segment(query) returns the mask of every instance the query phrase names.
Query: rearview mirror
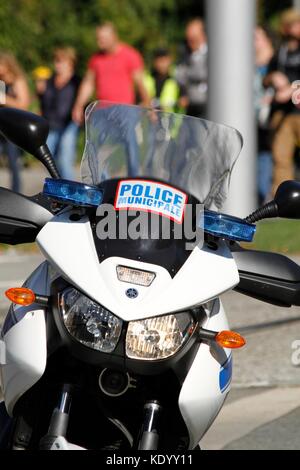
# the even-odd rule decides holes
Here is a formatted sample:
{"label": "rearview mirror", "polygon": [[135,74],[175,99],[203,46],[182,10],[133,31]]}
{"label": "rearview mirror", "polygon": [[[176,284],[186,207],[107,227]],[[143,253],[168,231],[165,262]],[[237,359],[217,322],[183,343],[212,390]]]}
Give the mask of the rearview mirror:
{"label": "rearview mirror", "polygon": [[300,219],[300,182],[292,180],[281,183],[277,190],[275,195],[274,200],[277,206],[277,216],[279,217],[293,219]]}
{"label": "rearview mirror", "polygon": [[31,154],[40,160],[48,170],[51,176],[55,178],[59,178],[59,174],[52,156],[46,144],[49,130],[48,122],[42,117],[29,112],[14,108],[2,107],[0,110],[0,133],[7,139],[22,149]]}
{"label": "rearview mirror", "polygon": [[258,209],[245,219],[248,223],[253,223],[263,219],[270,218],[278,217],[292,219],[300,219],[300,182],[293,180],[288,180],[280,184],[277,190],[273,200],[266,204],[262,207]]}

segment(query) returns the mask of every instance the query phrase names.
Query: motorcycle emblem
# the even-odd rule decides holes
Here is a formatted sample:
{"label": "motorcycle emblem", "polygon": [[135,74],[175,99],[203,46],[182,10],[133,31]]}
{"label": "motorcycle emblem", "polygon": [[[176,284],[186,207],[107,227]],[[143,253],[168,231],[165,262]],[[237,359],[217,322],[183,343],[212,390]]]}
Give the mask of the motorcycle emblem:
{"label": "motorcycle emblem", "polygon": [[132,299],[136,298],[138,295],[138,291],[134,288],[130,288],[128,289],[127,289],[125,293],[126,293],[127,297],[131,298]]}

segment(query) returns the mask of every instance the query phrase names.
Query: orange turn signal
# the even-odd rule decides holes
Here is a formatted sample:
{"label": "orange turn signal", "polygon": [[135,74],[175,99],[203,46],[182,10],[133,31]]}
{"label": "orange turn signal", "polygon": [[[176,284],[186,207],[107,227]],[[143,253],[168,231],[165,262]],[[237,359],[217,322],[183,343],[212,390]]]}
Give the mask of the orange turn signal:
{"label": "orange turn signal", "polygon": [[225,348],[231,348],[231,349],[243,347],[246,343],[245,339],[239,334],[233,331],[229,331],[225,330],[218,333],[215,338],[216,342],[221,346]]}
{"label": "orange turn signal", "polygon": [[19,305],[26,306],[30,305],[35,302],[36,297],[33,291],[30,289],[22,287],[18,287],[16,288],[12,288],[8,289],[5,293],[6,297],[12,302]]}

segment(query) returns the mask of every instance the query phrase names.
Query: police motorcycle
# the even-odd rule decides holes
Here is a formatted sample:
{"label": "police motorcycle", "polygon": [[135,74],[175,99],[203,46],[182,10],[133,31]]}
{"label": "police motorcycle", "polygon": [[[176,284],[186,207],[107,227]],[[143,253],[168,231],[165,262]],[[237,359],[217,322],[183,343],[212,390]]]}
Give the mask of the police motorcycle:
{"label": "police motorcycle", "polygon": [[285,182],[279,187],[275,199],[243,220],[220,212],[227,195],[231,171],[242,146],[242,138],[235,129],[201,119],[113,103],[94,102],[86,109],[86,142],[81,165],[81,182],[61,179],[47,145],[48,125],[43,118],[27,112],[10,108],[0,108],[0,131],[7,138],[40,160],[49,171],[51,178],[46,178],[43,191],[30,197],[0,187],[0,242],[13,245],[35,241],[45,259],[21,286],[13,286],[5,293],[12,303],[2,327],[0,339],[0,365],[3,400],[0,404],[0,448],[25,450],[40,449],[163,450],[182,451],[196,449],[218,414],[230,389],[232,370],[232,349],[243,346],[245,341],[238,333],[230,331],[220,295],[231,289],[272,304],[284,306],[300,305],[300,266],[282,255],[244,249],[238,242],[251,242],[255,232],[255,222],[268,217],[300,218],[300,184],[294,181]]}

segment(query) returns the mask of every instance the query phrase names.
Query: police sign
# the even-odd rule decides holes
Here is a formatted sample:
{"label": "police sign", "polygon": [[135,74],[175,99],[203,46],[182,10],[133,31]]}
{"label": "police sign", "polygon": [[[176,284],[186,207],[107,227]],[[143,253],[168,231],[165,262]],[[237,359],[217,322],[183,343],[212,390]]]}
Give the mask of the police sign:
{"label": "police sign", "polygon": [[182,223],[183,219],[185,206],[187,201],[187,195],[183,192],[173,187],[166,184],[153,181],[141,180],[123,180],[119,182],[116,194],[114,207],[118,210],[127,209],[132,209],[151,212],[167,217],[178,223]]}

